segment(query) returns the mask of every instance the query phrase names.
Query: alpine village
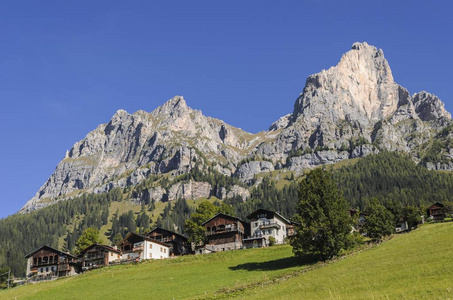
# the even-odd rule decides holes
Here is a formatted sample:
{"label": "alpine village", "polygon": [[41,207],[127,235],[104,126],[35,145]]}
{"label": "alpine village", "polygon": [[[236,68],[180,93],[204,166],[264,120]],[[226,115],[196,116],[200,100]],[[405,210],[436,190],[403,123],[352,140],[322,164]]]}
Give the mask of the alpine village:
{"label": "alpine village", "polygon": [[308,77],[291,113],[274,122],[267,131],[252,134],[190,108],[182,96],[175,96],[151,112],[118,110],[108,122],[100,125],[69,149],[50,177],[18,213],[0,220],[0,283],[5,290],[0,292],[0,299],[78,299],[82,298],[209,299],[225,298],[332,299],[440,299],[453,297],[452,275],[453,189],[453,122],[439,97],[424,91],[413,94],[393,80],[392,72],[382,50],[364,42],[354,44],[341,58],[337,65]]}

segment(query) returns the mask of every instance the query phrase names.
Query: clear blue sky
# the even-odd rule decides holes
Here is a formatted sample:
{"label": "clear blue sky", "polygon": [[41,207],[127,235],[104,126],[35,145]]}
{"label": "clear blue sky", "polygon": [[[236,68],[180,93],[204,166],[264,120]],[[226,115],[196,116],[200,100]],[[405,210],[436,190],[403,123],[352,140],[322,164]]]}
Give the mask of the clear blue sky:
{"label": "clear blue sky", "polygon": [[120,107],[131,113],[141,109],[150,111],[175,95],[183,95],[189,106],[251,132],[265,131],[273,121],[292,111],[295,99],[302,90],[307,76],[336,64],[343,53],[349,50],[353,42],[364,41],[383,49],[392,69],[395,80],[414,93],[424,89],[438,95],[446,104],[448,111],[453,112],[453,21],[450,1],[375,1],[138,1],[0,1],[0,218],[14,213],[30,198],[49,177],[67,149],[101,123],[107,122]]}

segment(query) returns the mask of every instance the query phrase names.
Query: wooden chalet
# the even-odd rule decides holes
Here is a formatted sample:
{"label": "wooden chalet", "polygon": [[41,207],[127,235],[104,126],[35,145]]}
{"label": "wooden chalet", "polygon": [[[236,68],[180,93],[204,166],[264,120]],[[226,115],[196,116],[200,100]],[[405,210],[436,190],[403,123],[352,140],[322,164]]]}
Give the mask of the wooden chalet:
{"label": "wooden chalet", "polygon": [[69,253],[58,250],[45,245],[24,256],[27,260],[27,264],[26,277],[33,277],[39,279],[72,275],[76,274],[79,270],[77,257]]}
{"label": "wooden chalet", "polygon": [[435,221],[443,221],[445,218],[445,207],[442,203],[438,202],[434,203],[434,204],[427,208],[427,217]]}
{"label": "wooden chalet", "polygon": [[230,250],[241,249],[243,245],[243,240],[247,225],[240,219],[223,213],[219,213],[202,224],[205,228],[205,233],[207,237],[207,241],[205,248],[210,252],[225,251]]}
{"label": "wooden chalet", "polygon": [[122,255],[121,258],[123,261],[131,260],[138,261],[150,259],[164,259],[170,257],[170,253],[171,245],[155,240],[143,235],[135,233],[128,233],[120,244],[121,251]]}
{"label": "wooden chalet", "polygon": [[157,241],[165,243],[171,246],[170,251],[170,255],[173,256],[186,255],[191,253],[191,245],[186,237],[182,235],[175,232],[158,227],[149,232],[145,236]]}
{"label": "wooden chalet", "polygon": [[[294,224],[289,220],[280,214],[276,212],[268,210],[263,209],[259,209],[247,216],[250,221],[250,237],[245,240],[246,244],[246,247],[255,246],[257,247],[269,245],[269,238],[272,237],[274,238],[276,243],[279,244],[284,243],[286,239],[290,234],[294,236]],[[262,245],[258,239],[264,236],[266,244]]]}
{"label": "wooden chalet", "polygon": [[83,271],[95,268],[107,266],[113,263],[119,263],[121,260],[121,252],[119,249],[108,246],[95,243],[82,250],[78,257],[81,264],[81,268]]}

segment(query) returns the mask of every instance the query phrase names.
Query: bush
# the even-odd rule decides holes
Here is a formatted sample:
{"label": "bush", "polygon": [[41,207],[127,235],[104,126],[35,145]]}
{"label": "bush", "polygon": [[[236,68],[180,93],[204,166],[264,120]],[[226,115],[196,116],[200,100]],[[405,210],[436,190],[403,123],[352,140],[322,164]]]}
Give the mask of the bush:
{"label": "bush", "polygon": [[276,241],[274,237],[270,236],[272,237],[269,237],[268,242],[269,240],[269,246],[271,246],[275,245]]}

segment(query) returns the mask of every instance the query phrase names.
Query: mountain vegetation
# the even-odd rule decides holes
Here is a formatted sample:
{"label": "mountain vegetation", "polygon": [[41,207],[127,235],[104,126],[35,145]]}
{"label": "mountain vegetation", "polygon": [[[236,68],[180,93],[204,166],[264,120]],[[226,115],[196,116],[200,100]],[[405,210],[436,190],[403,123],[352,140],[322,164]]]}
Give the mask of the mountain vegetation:
{"label": "mountain vegetation", "polygon": [[447,203],[451,201],[451,196],[453,192],[453,174],[446,172],[434,172],[414,163],[407,155],[390,152],[383,152],[376,155],[371,155],[364,158],[353,164],[347,165],[341,168],[334,170],[333,177],[343,192],[344,197],[349,201],[351,206],[364,211],[369,205],[371,199],[376,198],[398,218],[403,216],[408,213],[404,208],[409,206],[425,210],[423,209],[436,202]]}

